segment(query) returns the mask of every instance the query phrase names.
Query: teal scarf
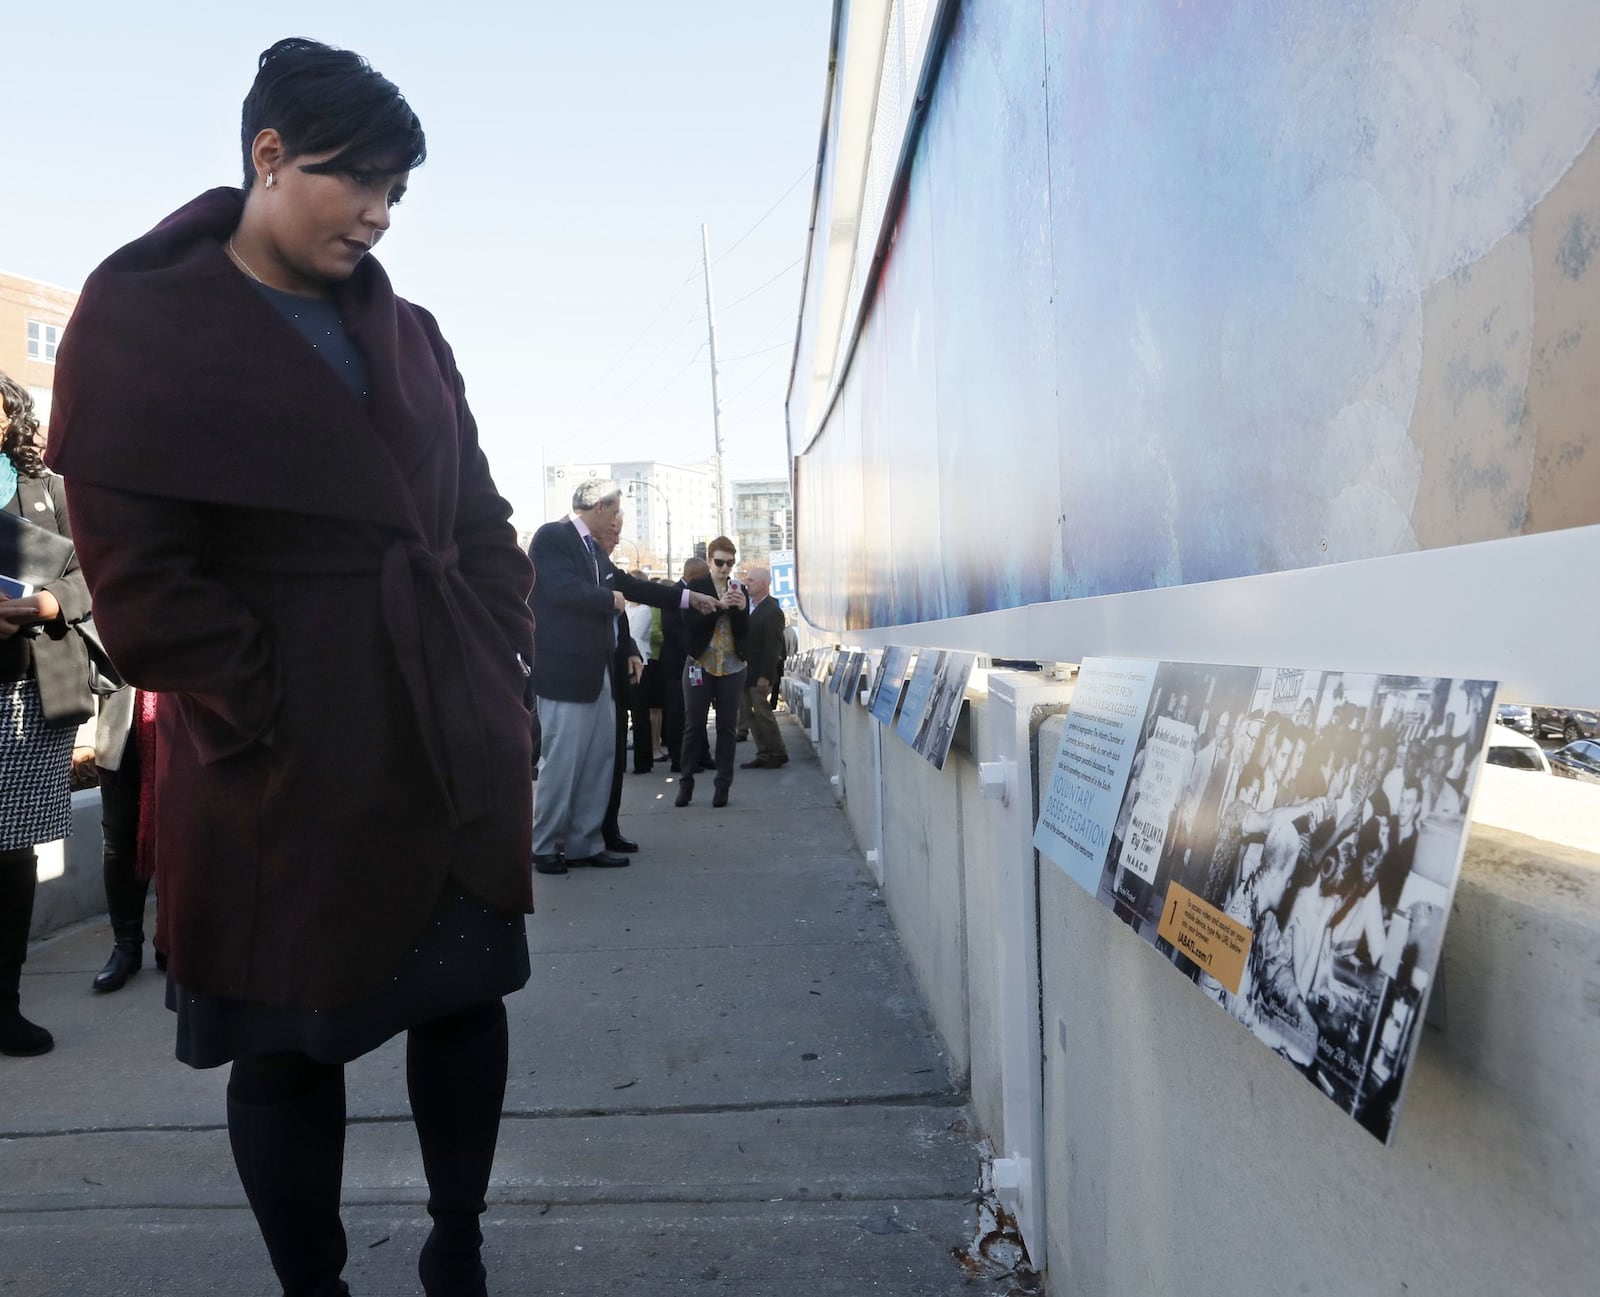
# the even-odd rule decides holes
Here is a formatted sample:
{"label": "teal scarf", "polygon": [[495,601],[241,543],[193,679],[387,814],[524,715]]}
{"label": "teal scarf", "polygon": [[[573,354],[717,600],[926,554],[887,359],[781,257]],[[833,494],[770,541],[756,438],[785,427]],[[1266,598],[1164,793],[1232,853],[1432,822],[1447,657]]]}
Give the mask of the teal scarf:
{"label": "teal scarf", "polygon": [[0,451],[0,509],[8,506],[16,493],[18,480],[18,473],[9,455]]}

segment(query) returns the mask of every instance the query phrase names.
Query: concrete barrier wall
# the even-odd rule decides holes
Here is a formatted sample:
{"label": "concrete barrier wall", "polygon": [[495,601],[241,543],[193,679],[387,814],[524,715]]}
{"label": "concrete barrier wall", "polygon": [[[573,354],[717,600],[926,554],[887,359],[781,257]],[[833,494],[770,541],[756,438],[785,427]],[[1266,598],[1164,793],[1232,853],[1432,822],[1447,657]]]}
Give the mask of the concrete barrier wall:
{"label": "concrete barrier wall", "polygon": [[[1600,1289],[1600,1103],[1600,856],[1479,823],[1473,829],[1443,954],[1444,1028],[1427,1028],[1393,1148],[1382,1147],[1237,1026],[1046,860],[1039,865],[1046,1213],[1044,1258],[1053,1297],[1135,1297],[1184,1292],[1250,1297],[1335,1293],[1454,1297],[1510,1293],[1573,1297]],[[974,1109],[987,1134],[1000,1139],[992,857],[974,759],[958,750],[941,773],[887,735],[883,760],[885,898],[938,1029],[971,1078]],[[1054,753],[1062,720],[1047,720],[1039,750]],[[1484,795],[1501,779],[1526,777],[1487,767]],[[969,734],[981,734],[986,699],[977,698]],[[824,728],[861,721],[825,711]]]}
{"label": "concrete barrier wall", "polygon": [[880,785],[875,773],[877,760],[877,726],[865,709],[853,704],[841,704],[836,697],[831,702],[839,718],[839,734],[836,750],[837,770],[842,780],[842,806],[855,839],[864,854],[875,847]]}
{"label": "concrete barrier wall", "polygon": [[[999,1146],[1003,1146],[1002,1082],[1000,1041],[1000,958],[997,945],[996,876],[993,864],[997,803],[983,799],[977,788],[977,756],[955,748],[947,759],[944,774],[960,791],[963,812],[961,848],[967,958],[965,971],[969,1048],[969,1082],[974,1110],[982,1128]],[[972,754],[981,752],[976,733],[970,730]],[[985,712],[979,707],[972,711],[972,725],[978,724]]]}
{"label": "concrete barrier wall", "polygon": [[[883,851],[883,891],[888,910],[928,1004],[935,1025],[945,1043],[955,1078],[964,1084],[970,1067],[968,987],[963,837],[963,781],[952,776],[944,777],[900,740],[889,734],[882,745]],[[850,718],[850,724],[875,725],[863,710]]]}

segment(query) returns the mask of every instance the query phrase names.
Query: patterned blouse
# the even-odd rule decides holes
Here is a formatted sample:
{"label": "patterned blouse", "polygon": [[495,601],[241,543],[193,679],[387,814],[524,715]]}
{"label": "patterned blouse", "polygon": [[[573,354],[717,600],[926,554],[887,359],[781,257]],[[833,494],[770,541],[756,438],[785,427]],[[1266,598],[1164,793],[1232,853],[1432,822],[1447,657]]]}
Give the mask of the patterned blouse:
{"label": "patterned blouse", "polygon": [[[724,614],[717,617],[712,637],[707,649],[696,659],[706,672],[715,677],[732,675],[745,669],[745,664],[738,656],[729,617]],[[719,597],[726,592],[726,584],[718,583]]]}

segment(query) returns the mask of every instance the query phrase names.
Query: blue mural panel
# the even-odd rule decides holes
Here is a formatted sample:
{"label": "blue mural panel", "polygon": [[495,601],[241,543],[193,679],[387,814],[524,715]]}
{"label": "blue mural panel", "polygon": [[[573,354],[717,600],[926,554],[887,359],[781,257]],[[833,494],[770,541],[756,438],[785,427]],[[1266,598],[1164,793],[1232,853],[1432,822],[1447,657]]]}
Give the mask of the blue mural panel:
{"label": "blue mural panel", "polygon": [[891,624],[912,609],[927,621],[946,616],[943,584],[939,462],[939,408],[931,297],[933,277],[926,161],[914,159],[908,185],[908,200],[893,235],[873,313],[884,320],[884,368],[881,377],[886,409],[888,494],[894,557],[888,569],[877,569],[872,624]]}
{"label": "blue mural panel", "polygon": [[[831,628],[885,626],[1016,606],[1277,571],[1600,522],[1600,462],[1591,421],[1600,353],[1593,264],[1600,249],[1600,11],[1553,0],[1379,4],[1176,5],[1148,0],[963,0],[950,37],[882,278],[841,400],[803,460],[817,461],[813,495],[843,495],[847,514],[823,534],[802,526],[801,582],[808,613],[829,603]],[[812,591],[812,577],[843,583],[838,594]],[[888,500],[888,544],[877,512],[880,487]]]}
{"label": "blue mural panel", "polygon": [[[1054,543],[1051,530],[1058,513],[1053,465],[1041,473],[1038,458],[1053,443],[1054,415],[1049,206],[1044,54],[1038,11],[1030,5],[968,4],[959,8],[923,139],[930,180],[933,342],[937,356],[941,551],[945,614],[952,616],[1049,598]],[[1012,526],[996,527],[993,506],[1026,523],[1024,543]]]}

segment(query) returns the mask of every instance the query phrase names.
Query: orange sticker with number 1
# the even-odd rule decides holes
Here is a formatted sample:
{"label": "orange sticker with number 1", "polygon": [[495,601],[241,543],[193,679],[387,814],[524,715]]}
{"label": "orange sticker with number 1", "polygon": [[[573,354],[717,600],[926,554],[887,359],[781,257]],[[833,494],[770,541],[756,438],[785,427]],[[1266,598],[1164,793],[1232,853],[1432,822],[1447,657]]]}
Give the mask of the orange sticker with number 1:
{"label": "orange sticker with number 1", "polygon": [[1179,884],[1173,883],[1166,892],[1158,935],[1184,953],[1194,963],[1232,993],[1238,992],[1253,936],[1251,930]]}

